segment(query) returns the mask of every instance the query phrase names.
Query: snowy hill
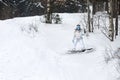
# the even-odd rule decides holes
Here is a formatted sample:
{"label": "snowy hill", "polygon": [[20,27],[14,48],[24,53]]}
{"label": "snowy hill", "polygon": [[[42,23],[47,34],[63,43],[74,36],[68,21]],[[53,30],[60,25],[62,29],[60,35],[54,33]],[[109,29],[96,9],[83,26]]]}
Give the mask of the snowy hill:
{"label": "snowy hill", "polygon": [[90,33],[89,36],[84,36],[84,40],[86,48],[92,47],[95,48],[95,51],[88,54],[76,54],[70,55],[66,54],[67,50],[69,50],[73,48],[72,40],[73,36],[73,32],[76,24],[80,23],[84,28],[84,26],[83,22],[81,22],[83,18],[81,17],[85,17],[85,14],[71,14],[63,13],[65,14],[60,14],[62,18],[63,23],[61,24],[45,24],[40,22],[40,17],[38,16],[33,17],[17,18],[6,20],[0,21],[0,80],[115,80],[118,75],[114,67],[114,63],[109,65],[106,64],[104,59],[105,49],[110,47],[111,49],[116,50],[120,45],[117,44],[120,44],[120,35],[114,42],[110,42],[100,31],[100,30],[96,29],[94,33]]}

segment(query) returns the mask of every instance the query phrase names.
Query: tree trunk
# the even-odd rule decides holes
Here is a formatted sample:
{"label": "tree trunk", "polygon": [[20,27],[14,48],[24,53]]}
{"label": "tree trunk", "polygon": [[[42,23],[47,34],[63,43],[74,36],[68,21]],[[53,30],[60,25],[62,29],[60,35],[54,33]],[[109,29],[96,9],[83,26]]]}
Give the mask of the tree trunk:
{"label": "tree trunk", "polygon": [[114,31],[113,18],[113,0],[110,0],[110,7],[109,20],[110,24],[109,29],[109,36],[112,42],[113,40],[114,42]]}
{"label": "tree trunk", "polygon": [[51,7],[51,1],[49,0],[47,0],[47,14],[46,19],[46,23],[52,23],[52,19],[51,16],[52,18]]}
{"label": "tree trunk", "polygon": [[115,9],[116,14],[115,19],[116,17],[115,24],[115,34],[117,37],[118,33],[118,16],[119,12],[118,5],[118,0],[114,0],[116,1],[115,4],[116,4]]}
{"label": "tree trunk", "polygon": [[93,14],[94,16],[93,11],[93,3],[90,8],[90,12],[91,10],[90,15],[91,28],[91,32],[93,32],[94,28],[93,23]]}
{"label": "tree trunk", "polygon": [[105,11],[109,12],[108,7],[108,0],[106,0],[106,2]]}
{"label": "tree trunk", "polygon": [[97,13],[96,12],[96,5],[95,7],[96,3],[97,2],[93,2],[93,14]]}
{"label": "tree trunk", "polygon": [[90,19],[90,9],[89,4],[90,4],[89,0],[87,0],[87,6],[88,10],[87,8],[88,16],[88,31],[91,32]]}
{"label": "tree trunk", "polygon": [[112,4],[113,2],[113,18],[116,18],[116,14],[117,16],[116,11],[116,7],[117,3],[116,5],[116,0],[113,0]]}
{"label": "tree trunk", "polygon": [[118,15],[120,15],[120,1],[118,0],[117,0],[117,4],[118,8],[117,6],[118,10]]}

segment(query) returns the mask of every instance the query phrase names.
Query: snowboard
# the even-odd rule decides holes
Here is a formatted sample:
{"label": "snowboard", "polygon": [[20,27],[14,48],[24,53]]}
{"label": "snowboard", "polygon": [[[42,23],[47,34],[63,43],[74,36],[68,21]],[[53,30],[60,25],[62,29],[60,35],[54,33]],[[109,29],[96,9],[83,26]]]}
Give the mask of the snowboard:
{"label": "snowboard", "polygon": [[88,49],[78,50],[68,50],[67,54],[71,54],[84,53],[89,53],[94,51],[94,49],[92,48],[86,48]]}

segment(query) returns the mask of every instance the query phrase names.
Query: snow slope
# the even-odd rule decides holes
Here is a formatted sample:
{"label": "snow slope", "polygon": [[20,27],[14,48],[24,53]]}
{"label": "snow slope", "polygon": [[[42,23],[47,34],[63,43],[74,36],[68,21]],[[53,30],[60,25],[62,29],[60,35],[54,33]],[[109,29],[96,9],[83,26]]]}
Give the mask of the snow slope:
{"label": "snow slope", "polygon": [[73,31],[75,27],[75,25],[79,23],[83,24],[81,21],[85,14],[71,14],[63,13],[65,14],[60,14],[62,18],[63,22],[62,24],[45,24],[40,22],[40,17],[38,16],[33,17],[17,18],[6,20],[0,21],[0,80],[115,80],[118,75],[114,67],[110,67],[114,65],[109,65],[109,66],[105,63],[104,58],[105,49],[109,47],[113,49],[120,47],[119,43],[120,45],[119,39],[120,41],[120,36],[114,41],[116,42],[111,42],[98,30],[97,29],[94,33],[90,33],[88,37],[84,35],[84,40],[86,47],[91,47],[95,48],[95,51],[88,54],[76,54],[70,55],[66,54],[67,50],[72,49],[73,45],[71,41],[73,36]]}

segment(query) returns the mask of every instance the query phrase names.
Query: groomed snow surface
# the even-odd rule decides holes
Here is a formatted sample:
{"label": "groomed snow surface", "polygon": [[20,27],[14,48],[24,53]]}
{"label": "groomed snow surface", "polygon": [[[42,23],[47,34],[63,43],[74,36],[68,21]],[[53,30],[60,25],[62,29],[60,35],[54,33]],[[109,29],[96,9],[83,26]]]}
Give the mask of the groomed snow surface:
{"label": "groomed snow surface", "polygon": [[[116,40],[114,42],[110,42],[101,32],[101,31],[96,28],[94,32],[95,33],[89,33],[89,36],[84,35],[84,40],[86,48],[88,48],[92,47],[96,50],[90,53],[76,54],[66,54],[67,50],[71,50],[73,47],[72,41],[74,29],[75,27],[78,23],[83,24],[82,20],[85,15],[85,14],[76,13],[72,14],[69,14],[65,13],[60,15],[62,18],[62,24],[50,24],[40,23],[41,19],[39,18],[43,16],[26,17],[22,18],[17,18],[5,20],[1,20],[0,23],[0,80],[116,80],[116,79],[119,75],[114,67],[114,63],[110,64],[111,65],[106,64],[104,59],[105,49],[107,48],[111,48],[114,50],[120,47],[120,41],[119,43],[120,37],[119,35]],[[81,26],[84,27],[84,25]]]}

